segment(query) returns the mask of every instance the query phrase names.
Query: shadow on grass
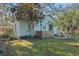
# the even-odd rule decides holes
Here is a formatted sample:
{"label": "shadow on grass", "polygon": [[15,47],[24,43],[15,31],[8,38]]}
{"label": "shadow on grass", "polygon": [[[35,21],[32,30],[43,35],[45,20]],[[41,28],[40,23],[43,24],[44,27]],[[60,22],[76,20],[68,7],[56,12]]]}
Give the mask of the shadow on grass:
{"label": "shadow on grass", "polygon": [[[61,40],[56,40],[58,39],[54,40],[50,40],[46,39],[48,40],[40,40],[34,41],[30,41],[22,40],[20,43],[18,40],[13,42],[11,42],[10,46],[11,46],[13,54],[13,55],[18,56],[74,56],[72,55],[76,56],[74,55],[78,56],[79,54],[79,48],[76,48],[71,45],[70,44],[66,44],[67,42],[65,42]],[[68,42],[69,43],[71,42]]]}

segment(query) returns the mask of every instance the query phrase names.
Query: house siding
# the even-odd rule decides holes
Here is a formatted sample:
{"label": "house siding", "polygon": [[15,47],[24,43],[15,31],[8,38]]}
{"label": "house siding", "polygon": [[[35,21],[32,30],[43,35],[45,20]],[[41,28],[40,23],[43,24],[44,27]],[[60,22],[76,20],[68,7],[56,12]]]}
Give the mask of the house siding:
{"label": "house siding", "polygon": [[[45,37],[53,37],[54,34],[55,32],[57,34],[57,30],[56,30],[57,28],[54,29],[50,31],[49,31],[49,24],[48,24],[49,22],[53,22],[53,19],[48,16],[45,16],[44,20],[43,18],[41,23],[42,25],[40,25],[40,22],[38,22],[37,24],[34,25],[34,33],[33,33],[33,28],[31,28],[31,35],[39,35],[41,33],[42,37],[46,38]],[[29,33],[28,24],[26,21],[19,20],[19,36],[27,36],[30,35]],[[39,34],[37,34],[37,32],[41,32]],[[15,32],[18,33],[18,31]],[[53,32],[54,31],[54,32]],[[42,33],[41,33],[42,32]]]}
{"label": "house siding", "polygon": [[[18,21],[17,20],[16,27],[16,34],[20,36],[22,36],[29,35],[28,28],[27,24],[28,26],[27,22],[20,20]],[[18,22],[19,22],[19,26],[18,27]]]}

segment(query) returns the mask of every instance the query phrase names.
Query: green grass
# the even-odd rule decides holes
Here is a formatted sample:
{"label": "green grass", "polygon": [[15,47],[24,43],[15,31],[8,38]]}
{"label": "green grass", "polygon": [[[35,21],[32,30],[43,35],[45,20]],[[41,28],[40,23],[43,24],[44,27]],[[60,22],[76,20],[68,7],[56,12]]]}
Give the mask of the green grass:
{"label": "green grass", "polygon": [[68,40],[54,39],[44,39],[42,40],[36,40],[28,41],[24,40],[20,41],[17,40],[13,41],[10,42],[10,46],[12,49],[13,56],[14,55],[15,55],[19,56],[17,55],[22,56],[33,56],[31,55],[38,56],[57,56],[55,55],[60,56],[74,56],[72,55],[77,56],[79,56],[79,41],[77,40],[78,41]]}

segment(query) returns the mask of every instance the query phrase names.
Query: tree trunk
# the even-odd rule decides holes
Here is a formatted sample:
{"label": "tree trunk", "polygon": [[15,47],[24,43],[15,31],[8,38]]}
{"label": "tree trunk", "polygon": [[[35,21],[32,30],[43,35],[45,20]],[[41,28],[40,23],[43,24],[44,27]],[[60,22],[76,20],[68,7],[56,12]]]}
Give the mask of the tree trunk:
{"label": "tree trunk", "polygon": [[[40,32],[42,32],[42,27],[42,21],[40,21]],[[40,38],[42,39],[42,33],[41,34]]]}
{"label": "tree trunk", "polygon": [[28,24],[28,28],[29,34],[28,38],[30,38],[30,28],[31,24],[29,22]]}
{"label": "tree trunk", "polygon": [[34,23],[33,25],[33,40],[34,38]]}

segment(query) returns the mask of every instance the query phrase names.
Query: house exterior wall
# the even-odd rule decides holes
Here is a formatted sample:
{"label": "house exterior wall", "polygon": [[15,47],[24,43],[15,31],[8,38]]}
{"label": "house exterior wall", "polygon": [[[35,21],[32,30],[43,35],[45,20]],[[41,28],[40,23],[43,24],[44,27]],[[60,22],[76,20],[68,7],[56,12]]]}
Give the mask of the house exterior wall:
{"label": "house exterior wall", "polygon": [[27,22],[23,21],[20,20],[19,23],[19,36],[24,36],[29,35],[28,26]]}
{"label": "house exterior wall", "polygon": [[[49,29],[48,21],[49,23],[49,21],[53,21],[49,16],[45,16],[44,20],[43,18],[42,20],[42,24],[41,22],[42,26],[41,27],[40,22],[35,26],[35,31],[48,31]],[[44,29],[44,27],[45,27],[45,28]]]}
{"label": "house exterior wall", "polygon": [[[33,35],[38,35],[37,32],[43,32],[41,33],[42,37],[46,38],[47,37],[53,37],[54,33],[57,34],[57,32],[56,28],[50,31],[49,30],[49,22],[52,22],[53,21],[52,18],[48,17],[50,16],[45,16],[44,20],[43,18],[41,24],[42,24],[41,26],[39,21],[38,23],[34,25],[34,34],[33,34],[33,30],[31,30],[31,32]],[[29,35],[28,23],[25,21],[20,20],[18,21],[19,23],[19,36],[25,36]],[[16,30],[16,33],[18,33],[18,30]],[[53,33],[53,31],[54,31],[54,32]]]}
{"label": "house exterior wall", "polygon": [[51,32],[49,29],[49,22],[54,21],[48,16],[44,16],[46,17],[42,20],[41,24],[43,25],[40,25],[40,21],[35,28],[36,34],[38,36],[42,36],[42,38],[46,38],[53,37],[53,29]]}

